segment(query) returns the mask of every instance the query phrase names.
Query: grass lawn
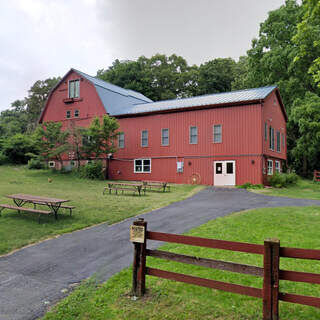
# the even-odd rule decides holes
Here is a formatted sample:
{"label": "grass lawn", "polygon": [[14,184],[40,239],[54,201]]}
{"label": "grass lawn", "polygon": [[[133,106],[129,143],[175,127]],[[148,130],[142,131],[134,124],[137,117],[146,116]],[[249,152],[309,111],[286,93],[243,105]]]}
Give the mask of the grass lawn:
{"label": "grass lawn", "polygon": [[[0,166],[0,191],[1,203],[13,204],[12,199],[4,198],[7,194],[22,193],[66,199],[71,199],[70,205],[76,205],[72,218],[67,211],[63,212],[58,221],[54,220],[53,216],[47,217],[42,215],[40,224],[38,224],[38,215],[30,213],[20,213],[12,210],[4,209],[0,218],[0,255],[21,247],[49,237],[94,225],[103,222],[114,223],[135,215],[168,205],[173,202],[184,199],[204,188],[203,186],[181,185],[173,185],[170,192],[147,192],[145,196],[133,196],[131,191],[124,195],[101,195],[106,181],[93,181],[80,179],[71,174],[56,174],[46,170],[29,170],[24,167]],[[48,183],[48,176],[52,179],[52,183]]]}
{"label": "grass lawn", "polygon": [[269,188],[259,189],[249,190],[256,193],[258,193],[268,195],[298,198],[313,199],[320,200],[320,183],[318,182],[313,182],[312,180],[300,179],[299,179],[296,185],[294,185],[284,188]]}
{"label": "grass lawn", "polygon": [[[122,271],[101,285],[97,284],[91,279],[80,286],[70,296],[63,300],[44,317],[45,320],[71,319],[119,320],[117,319],[144,320],[150,319],[159,320],[167,319],[184,320],[212,319],[221,320],[242,320],[247,319],[256,320],[262,318],[262,300],[245,296],[194,286],[147,276],[147,293],[143,298],[133,301],[130,295],[131,285],[131,267]],[[282,208],[262,209],[246,211],[219,218],[192,230],[188,234],[198,236],[262,244],[264,239],[272,237],[280,238],[282,246],[320,249],[319,229],[320,225],[320,207],[297,208],[293,207]],[[262,287],[262,278],[193,266],[148,257],[147,265],[153,267],[171,271],[195,275],[202,277],[257,287]],[[178,253],[250,264],[262,267],[262,256],[258,255],[232,252],[173,244],[166,244],[161,249]],[[280,319],[285,320],[315,320],[320,318],[320,310],[315,308],[280,302]],[[313,296],[320,297],[320,286],[286,281],[280,281],[280,290],[284,292],[297,293]],[[280,268],[290,270],[320,273],[320,262],[289,259],[282,258]]]}

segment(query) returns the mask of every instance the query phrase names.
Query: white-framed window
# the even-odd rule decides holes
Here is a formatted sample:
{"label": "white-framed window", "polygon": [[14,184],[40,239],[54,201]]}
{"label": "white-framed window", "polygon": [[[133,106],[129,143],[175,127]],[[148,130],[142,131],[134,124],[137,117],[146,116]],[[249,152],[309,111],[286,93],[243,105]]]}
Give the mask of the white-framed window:
{"label": "white-framed window", "polygon": [[275,172],[277,173],[281,173],[281,170],[280,161],[275,161]]}
{"label": "white-framed window", "polygon": [[279,131],[276,132],[277,147],[277,152],[281,152],[281,135]]}
{"label": "white-framed window", "polygon": [[190,127],[189,136],[189,143],[192,144],[197,144],[198,142],[198,130],[196,126],[192,126]]}
{"label": "white-framed window", "polygon": [[71,118],[71,112],[72,111],[68,110],[66,112],[66,118]]}
{"label": "white-framed window", "polygon": [[268,138],[268,125],[266,121],[265,123],[264,132],[264,137],[266,142]]}
{"label": "white-framed window", "polygon": [[118,138],[118,147],[120,148],[124,148],[125,146],[125,134],[123,133],[119,133]]}
{"label": "white-framed window", "polygon": [[149,158],[147,159],[135,159],[134,162],[134,173],[151,173],[151,159]]}
{"label": "white-framed window", "polygon": [[55,166],[55,161],[50,161],[49,160],[48,165],[50,168],[54,168]]}
{"label": "white-framed window", "polygon": [[147,130],[143,130],[141,133],[141,146],[144,147],[148,147],[148,132]]}
{"label": "white-framed window", "polygon": [[213,142],[216,143],[221,143],[222,141],[222,125],[214,125],[213,128]]}
{"label": "white-framed window", "polygon": [[273,129],[270,125],[269,130],[269,148],[272,150],[274,150],[274,127]]}
{"label": "white-framed window", "polygon": [[273,175],[273,161],[271,160],[267,160],[267,167],[268,165],[267,170],[268,168],[267,173],[269,175]]}
{"label": "white-framed window", "polygon": [[75,110],[74,111],[74,117],[79,117],[79,110],[77,109]]}
{"label": "white-framed window", "polygon": [[80,80],[78,79],[74,80],[69,80],[68,87],[69,98],[79,98],[80,94]]}
{"label": "white-framed window", "polygon": [[161,145],[164,146],[168,146],[169,144],[169,129],[167,128],[163,128],[165,129],[161,129]]}

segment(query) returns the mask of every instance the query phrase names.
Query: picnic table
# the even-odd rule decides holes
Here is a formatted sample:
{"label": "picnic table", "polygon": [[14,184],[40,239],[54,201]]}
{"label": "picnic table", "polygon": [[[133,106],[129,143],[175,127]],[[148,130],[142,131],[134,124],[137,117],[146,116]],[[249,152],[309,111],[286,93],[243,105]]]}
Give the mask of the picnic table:
{"label": "picnic table", "polygon": [[162,181],[154,181],[144,180],[143,183],[145,187],[149,187],[151,189],[155,188],[156,189],[162,189],[164,193],[166,189],[167,188],[169,192],[170,190],[170,185],[169,187],[168,182]]}
{"label": "picnic table", "polygon": [[[56,221],[58,218],[58,212],[60,208],[65,208],[70,209],[70,215],[73,208],[73,206],[66,206],[62,205],[62,204],[71,200],[53,198],[38,196],[31,195],[27,194],[15,194],[11,195],[7,195],[6,198],[11,198],[16,206],[9,205],[5,204],[0,204],[0,213],[4,208],[15,210],[28,212],[39,213],[39,223],[41,214],[49,215],[54,214]],[[36,209],[36,205],[43,205],[47,206],[50,210],[49,211],[45,210],[40,210]],[[22,207],[28,203],[33,204],[35,208]]]}
{"label": "picnic table", "polygon": [[116,195],[118,192],[118,190],[122,191],[122,195],[124,191],[133,191],[133,193],[138,192],[140,197],[141,193],[142,189],[143,190],[145,195],[145,188],[143,184],[141,183],[123,183],[113,182],[109,182],[107,187],[104,188],[103,193],[104,194],[107,189],[109,190],[109,194],[111,194],[112,190],[115,190]]}

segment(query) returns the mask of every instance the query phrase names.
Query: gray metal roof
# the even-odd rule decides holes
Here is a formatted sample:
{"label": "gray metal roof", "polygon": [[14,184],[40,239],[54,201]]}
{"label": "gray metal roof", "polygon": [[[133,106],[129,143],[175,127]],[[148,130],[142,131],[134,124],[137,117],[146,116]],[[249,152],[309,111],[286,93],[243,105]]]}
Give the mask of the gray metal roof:
{"label": "gray metal roof", "polygon": [[105,108],[106,112],[112,115],[119,113],[124,114],[131,110],[134,105],[153,102],[152,100],[146,97],[142,94],[132,90],[125,89],[102,80],[92,76],[75,69],[71,69],[84,78],[91,82],[95,87],[98,94]]}
{"label": "gray metal roof", "polygon": [[173,109],[179,109],[191,107],[211,105],[217,105],[224,104],[241,102],[246,101],[253,101],[263,99],[267,97],[277,86],[267,86],[269,87],[256,88],[222,93],[212,94],[188,98],[169,100],[147,103],[141,104],[137,104],[130,108],[119,109],[118,112],[113,114],[118,116],[128,114],[135,114],[152,112],[168,110]]}

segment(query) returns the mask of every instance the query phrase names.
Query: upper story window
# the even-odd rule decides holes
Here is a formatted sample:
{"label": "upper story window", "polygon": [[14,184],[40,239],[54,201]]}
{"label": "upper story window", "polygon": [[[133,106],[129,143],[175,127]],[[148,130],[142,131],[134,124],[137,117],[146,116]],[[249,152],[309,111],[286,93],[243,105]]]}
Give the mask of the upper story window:
{"label": "upper story window", "polygon": [[69,80],[69,98],[79,98],[80,94],[80,80],[78,79],[74,80]]}
{"label": "upper story window", "polygon": [[274,150],[274,127],[273,129],[270,125],[269,130],[269,148],[272,150]]}
{"label": "upper story window", "polygon": [[125,137],[124,133],[120,133],[118,136],[118,147],[120,148],[124,148],[125,144]]}
{"label": "upper story window", "polygon": [[216,143],[221,143],[222,141],[222,125],[214,125],[213,128],[213,142]]}
{"label": "upper story window", "polygon": [[284,150],[285,147],[285,136],[282,132],[282,144]]}
{"label": "upper story window", "polygon": [[76,109],[74,112],[74,117],[79,117],[79,110]]}
{"label": "upper story window", "polygon": [[189,138],[189,143],[192,144],[197,144],[198,142],[198,130],[196,126],[192,126],[190,127]]}
{"label": "upper story window", "polygon": [[281,136],[279,131],[276,132],[277,146],[277,152],[281,152]]}
{"label": "upper story window", "polygon": [[68,110],[66,112],[66,118],[71,118],[71,112],[72,111]]}
{"label": "upper story window", "polygon": [[165,128],[167,129],[162,129],[161,132],[161,145],[164,146],[168,146],[169,144],[169,129]]}
{"label": "upper story window", "polygon": [[141,133],[141,146],[143,147],[147,147],[148,145],[148,132],[147,130],[143,130]]}
{"label": "upper story window", "polygon": [[265,122],[264,133],[264,138],[266,142],[268,138],[268,126],[267,122]]}

